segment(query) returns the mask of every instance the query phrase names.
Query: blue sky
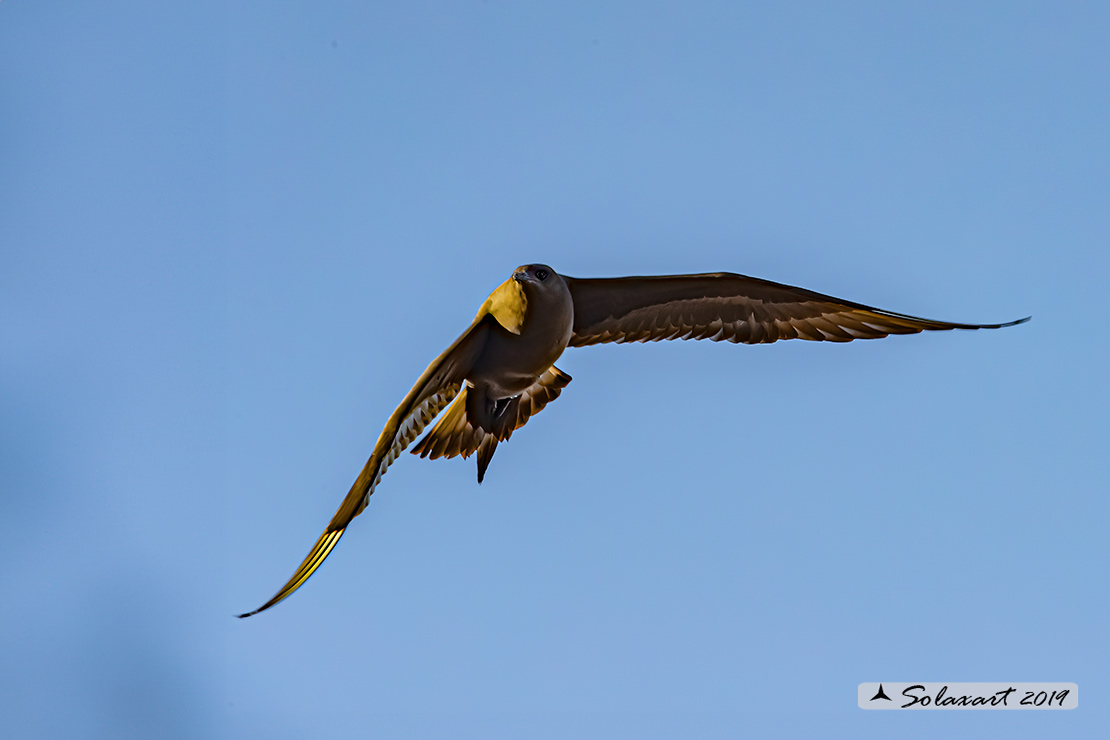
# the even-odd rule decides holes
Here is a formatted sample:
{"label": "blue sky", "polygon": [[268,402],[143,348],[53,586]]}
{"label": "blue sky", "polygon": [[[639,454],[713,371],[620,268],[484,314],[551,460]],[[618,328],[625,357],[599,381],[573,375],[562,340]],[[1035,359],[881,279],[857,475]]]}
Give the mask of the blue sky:
{"label": "blue sky", "polygon": [[[1,721],[7,737],[218,738],[1095,737],[1108,725],[1107,338],[1102,317],[1108,258],[1110,14],[1100,3],[506,3],[0,4],[0,609]],[[735,270],[907,313],[957,321],[1035,320],[1007,331],[935,334],[838,345],[792,342],[755,347],[682,342],[569,350],[558,364],[575,379],[560,398],[501,448],[481,488],[472,461],[399,460],[323,569],[287,603],[248,621],[230,616],[258,606],[287,579],[340,503],[391,411],[427,363],[463,330],[489,291],[521,263],[544,262],[574,277]],[[878,680],[1078,682],[1081,708],[1067,713],[872,713],[855,708],[856,684]]]}

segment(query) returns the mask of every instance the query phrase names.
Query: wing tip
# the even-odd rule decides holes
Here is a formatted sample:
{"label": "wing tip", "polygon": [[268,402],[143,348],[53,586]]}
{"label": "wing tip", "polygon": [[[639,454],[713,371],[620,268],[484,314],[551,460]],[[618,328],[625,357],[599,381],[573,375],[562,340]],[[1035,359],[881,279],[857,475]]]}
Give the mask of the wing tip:
{"label": "wing tip", "polygon": [[237,615],[240,619],[255,615],[279,603],[296,591],[311,577],[336,546],[347,528],[345,527],[335,529],[327,528],[292,577],[286,583],[272,598],[256,610]]}
{"label": "wing tip", "polygon": [[237,619],[243,619],[260,613],[270,608],[278,603],[293,592],[294,589],[287,592],[283,589],[273,598],[258,608],[254,610],[245,613],[234,615]]}
{"label": "wing tip", "polygon": [[[268,609],[285,598],[277,598],[276,596],[258,608],[254,610],[245,613],[234,615],[237,619],[243,619],[260,613]],[[289,594],[285,594],[286,597]]]}
{"label": "wing tip", "polygon": [[977,329],[997,329],[1006,328],[1026,323],[1031,320],[1032,316],[1031,315],[1019,319],[1001,323],[991,324],[971,325],[972,328]]}

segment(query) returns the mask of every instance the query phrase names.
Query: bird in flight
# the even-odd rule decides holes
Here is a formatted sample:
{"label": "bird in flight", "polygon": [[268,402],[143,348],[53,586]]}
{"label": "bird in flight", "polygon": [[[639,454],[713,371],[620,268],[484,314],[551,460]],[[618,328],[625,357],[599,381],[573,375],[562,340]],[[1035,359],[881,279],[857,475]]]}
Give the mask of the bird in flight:
{"label": "bird in flight", "polygon": [[497,446],[558,396],[572,378],[554,365],[566,348],[613,342],[640,342],[670,339],[701,339],[756,344],[792,339],[841,342],[939,330],[999,329],[1028,321],[1030,317],[999,324],[965,324],[936,321],[900,314],[761,279],[731,273],[591,279],[565,277],[544,264],[521,265],[512,276],[493,291],[464,333],[430,364],[387,421],[369,459],[326,529],[288,582],[264,605],[239,617],[260,613],[287,598],[316,571],[338,542],[353,519],[363,511],[386,470],[438,415],[447,410],[411,452],[430,458],[477,455],[478,481],[482,480]]}

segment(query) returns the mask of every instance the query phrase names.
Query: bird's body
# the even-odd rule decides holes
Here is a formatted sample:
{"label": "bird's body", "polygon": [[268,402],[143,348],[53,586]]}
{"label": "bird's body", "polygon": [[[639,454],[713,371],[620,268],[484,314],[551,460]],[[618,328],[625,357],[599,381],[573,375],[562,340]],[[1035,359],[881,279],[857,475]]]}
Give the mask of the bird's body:
{"label": "bird's body", "polygon": [[[523,267],[493,293],[500,298],[497,307],[506,319],[490,311],[496,320],[487,333],[484,345],[466,379],[468,384],[486,392],[492,400],[500,400],[518,395],[534,384],[554,363],[566,348],[572,336],[574,309],[569,289],[559,275],[536,266],[531,273]],[[537,269],[548,275],[542,281],[534,276]]]}
{"label": "bird's body", "polygon": [[438,415],[440,419],[411,452],[429,458],[477,455],[480,483],[498,445],[560,394],[571,378],[553,365],[567,348],[607,342],[652,341],[681,338],[755,344],[793,338],[841,342],[934,330],[999,328],[1025,322],[1028,318],[1001,324],[958,324],[911,317],[773,282],[730,273],[581,280],[560,275],[546,265],[522,265],[488,297],[465,332],[427,368],[386,423],[371,456],[327,528],[291,579],[263,606],[240,617],[258,613],[278,603],[302,585],[330,553],[352,520],[364,509],[386,469]]}

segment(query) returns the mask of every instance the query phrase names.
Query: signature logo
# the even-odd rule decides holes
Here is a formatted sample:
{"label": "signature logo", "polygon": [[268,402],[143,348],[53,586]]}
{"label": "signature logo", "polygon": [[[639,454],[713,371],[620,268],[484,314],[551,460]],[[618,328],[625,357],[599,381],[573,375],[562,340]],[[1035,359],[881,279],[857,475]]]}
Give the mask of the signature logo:
{"label": "signature logo", "polygon": [[860,684],[858,688],[858,705],[865,709],[1072,709],[1078,707],[1078,686],[1072,683],[1012,683],[980,682],[976,683],[934,682],[911,683],[885,682]]}

